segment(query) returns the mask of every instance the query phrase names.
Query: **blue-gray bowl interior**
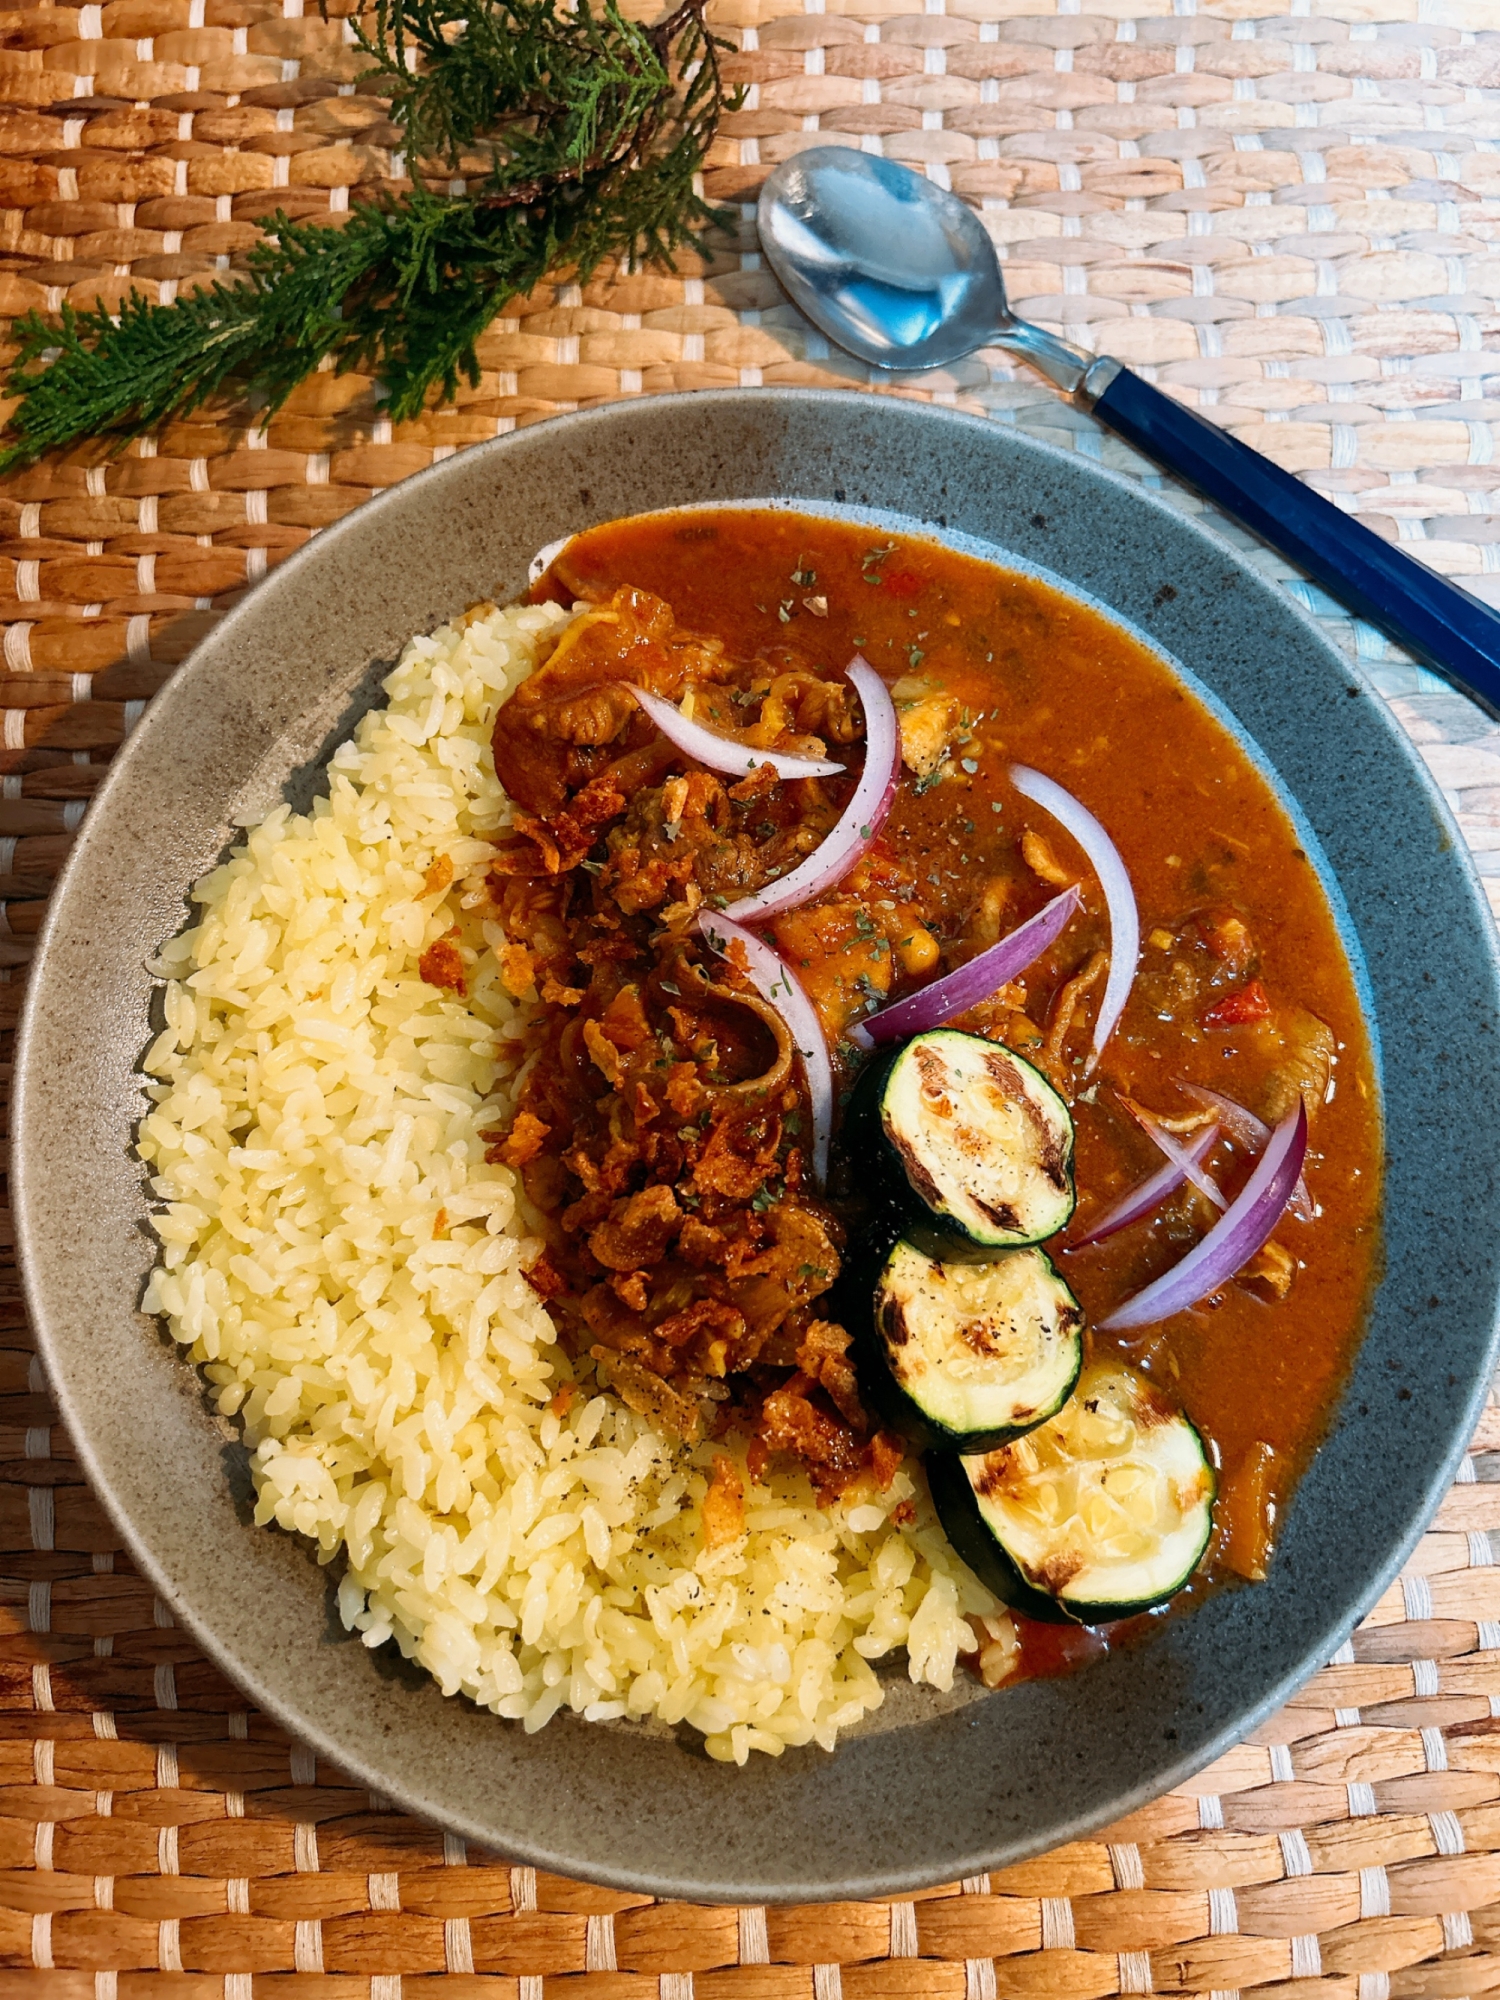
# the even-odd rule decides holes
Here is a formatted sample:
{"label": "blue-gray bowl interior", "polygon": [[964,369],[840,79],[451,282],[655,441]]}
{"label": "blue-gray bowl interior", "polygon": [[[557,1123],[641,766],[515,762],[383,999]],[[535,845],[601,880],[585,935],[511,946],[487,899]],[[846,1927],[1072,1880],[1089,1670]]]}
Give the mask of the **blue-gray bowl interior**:
{"label": "blue-gray bowl interior", "polygon": [[[1128,483],[1008,429],[900,400],[823,392],[734,391],[609,405],[476,448],[399,486],[316,538],[231,614],[152,705],[91,809],[54,898],[25,1008],[15,1101],[15,1209],[28,1291],[48,1371],[85,1468],[137,1562],[184,1625],[252,1700],[364,1785],[516,1859],[622,1886],[712,1901],[864,1897],[976,1873],[1086,1832],[1189,1775],[1274,1709],[1337,1645],[1392,1576],[1448,1482],[1479,1410],[1494,1359],[1500,1207],[1496,949],[1489,913],[1440,797],[1380,699],[1299,610],[1229,545]],[[474,599],[515,595],[537,546],[600,520],[682,504],[795,497],[886,512],[979,541],[1084,590],[1186,666],[1247,733],[1300,809],[1341,889],[1385,1046],[1386,1274],[1336,1422],[1291,1505],[1268,1582],[1226,1592],[1075,1678],[945,1699],[895,1683],[885,1709],[829,1756],[813,1748],[725,1769],[673,1732],[563,1718],[530,1738],[346,1638],[331,1614],[328,1579],[296,1541],[249,1525],[244,1451],[206,1409],[194,1376],[137,1304],[152,1254],[143,1177],[130,1148],[151,1021],[150,959],[183,920],[185,889],[372,698],[379,663]]]}

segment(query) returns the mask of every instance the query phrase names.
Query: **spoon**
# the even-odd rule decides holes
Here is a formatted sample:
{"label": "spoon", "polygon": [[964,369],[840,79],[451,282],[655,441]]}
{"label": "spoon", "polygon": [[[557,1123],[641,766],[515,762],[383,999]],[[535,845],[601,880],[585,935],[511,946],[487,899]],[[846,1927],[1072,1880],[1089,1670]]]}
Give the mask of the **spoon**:
{"label": "spoon", "polygon": [[1474,697],[1493,715],[1500,715],[1500,614],[1388,543],[1294,476],[1162,393],[1114,359],[1095,357],[1010,313],[995,249],[978,215],[962,201],[906,167],[850,148],[830,146],[804,150],[777,168],[765,182],[758,205],[759,234],[768,261],[793,301],[828,337],[873,367],[910,372],[945,366],[981,346],[996,345],[1017,354],[1131,444],[1214,501],[1353,608]]}

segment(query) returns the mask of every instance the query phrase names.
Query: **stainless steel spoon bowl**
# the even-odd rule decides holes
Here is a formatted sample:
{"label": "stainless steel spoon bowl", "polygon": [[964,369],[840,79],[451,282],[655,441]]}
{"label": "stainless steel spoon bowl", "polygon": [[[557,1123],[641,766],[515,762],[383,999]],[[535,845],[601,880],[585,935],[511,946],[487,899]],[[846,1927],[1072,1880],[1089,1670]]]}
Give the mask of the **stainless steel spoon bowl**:
{"label": "stainless steel spoon bowl", "polygon": [[[995,344],[1016,350],[1069,392],[1078,390],[1094,359],[1010,313],[996,252],[978,215],[957,197],[898,164],[842,147],[819,147],[800,153],[771,174],[760,197],[758,219],[764,252],[793,300],[830,337],[869,364],[887,369],[920,370],[947,365],[981,346]],[[1112,376],[1118,363],[1094,363]]]}

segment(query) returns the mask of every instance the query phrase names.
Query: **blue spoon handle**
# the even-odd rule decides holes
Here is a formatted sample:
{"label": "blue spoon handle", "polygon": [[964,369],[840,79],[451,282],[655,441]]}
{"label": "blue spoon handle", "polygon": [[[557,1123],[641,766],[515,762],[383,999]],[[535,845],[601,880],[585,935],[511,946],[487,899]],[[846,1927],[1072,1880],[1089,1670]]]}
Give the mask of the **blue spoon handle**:
{"label": "blue spoon handle", "polygon": [[1357,611],[1472,695],[1492,714],[1500,716],[1500,614],[1370,531],[1294,476],[1121,367],[1095,397],[1091,389],[1114,364],[1101,363],[1092,368],[1081,397],[1113,431],[1218,504]]}

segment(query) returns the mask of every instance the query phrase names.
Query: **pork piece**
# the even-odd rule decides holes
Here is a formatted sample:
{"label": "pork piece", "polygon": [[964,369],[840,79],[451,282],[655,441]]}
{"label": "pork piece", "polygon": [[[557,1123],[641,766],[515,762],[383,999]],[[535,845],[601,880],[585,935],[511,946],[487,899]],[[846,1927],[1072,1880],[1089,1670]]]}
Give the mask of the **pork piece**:
{"label": "pork piece", "polygon": [[959,724],[961,708],[957,699],[943,691],[938,683],[927,676],[906,676],[899,678],[890,690],[897,710],[902,760],[917,779],[933,778],[945,761]]}
{"label": "pork piece", "polygon": [[1067,1039],[1086,997],[1106,976],[1110,960],[1106,952],[1096,951],[1059,991],[1052,1005],[1045,1039],[1039,1059],[1042,1067],[1056,1086],[1070,1096],[1074,1080],[1066,1055]]}
{"label": "pork piece", "polygon": [[757,1434],[772,1452],[784,1452],[803,1461],[820,1491],[836,1494],[862,1470],[865,1443],[848,1426],[816,1405],[807,1395],[816,1385],[812,1377],[800,1372],[765,1398]]}
{"label": "pork piece", "polygon": [[901,1440],[883,1431],[869,1436],[823,1405],[819,1383],[801,1369],[764,1398],[756,1434],[759,1442],[772,1452],[782,1452],[802,1461],[822,1499],[832,1499],[867,1477],[882,1489],[888,1487],[905,1454]]}
{"label": "pork piece", "polygon": [[1015,920],[1007,915],[1015,895],[1015,884],[1010,876],[1001,874],[988,877],[964,922],[963,943],[968,956],[975,956],[997,943],[1003,932],[1015,927]]}
{"label": "pork piece", "polygon": [[769,1280],[794,1305],[806,1304],[826,1291],[839,1275],[840,1258],[831,1217],[805,1197],[787,1193],[763,1214],[743,1209],[714,1226],[694,1215],[682,1227],[678,1251],[687,1262],[699,1270],[720,1269],[732,1287],[754,1278]]}
{"label": "pork piece", "polygon": [[518,1115],[506,1137],[486,1148],[486,1163],[503,1163],[516,1169],[525,1166],[539,1155],[551,1129],[528,1110]]}
{"label": "pork piece", "polygon": [[616,1271],[631,1272],[659,1261],[674,1239],[683,1217],[671,1187],[654,1185],[615,1203],[609,1220],[593,1230],[588,1241],[591,1252],[602,1265]]}
{"label": "pork piece", "polygon": [[549,659],[511,694],[497,715],[492,741],[497,775],[513,801],[532,818],[550,819],[613,766],[630,753],[651,751],[662,739],[629,690],[633,684],[681,705],[686,716],[750,746],[821,757],[832,744],[853,743],[863,731],[862,710],[845,678],[824,678],[790,648],[780,648],[743,667],[728,659],[719,638],[678,629],[670,606],[647,592],[626,586],[567,626]]}
{"label": "pork piece", "polygon": [[712,1299],[699,1299],[695,1304],[659,1323],[654,1330],[655,1337],[676,1351],[691,1350],[691,1358],[698,1373],[721,1378],[730,1371],[731,1363],[738,1367],[746,1330],[745,1318],[736,1306]]}
{"label": "pork piece", "polygon": [[699,771],[638,794],[608,838],[609,855],[601,886],[627,915],[657,909],[694,885],[701,898],[730,900],[753,892],[790,870],[816,848],[838,817],[813,780],[784,786],[759,777],[728,787],[710,773]]}
{"label": "pork piece", "polygon": [[1274,1126],[1294,1107],[1298,1094],[1304,1098],[1310,1118],[1326,1098],[1338,1047],[1331,1027],[1306,1009],[1296,1005],[1278,1008],[1261,1032],[1274,1036],[1281,1046],[1281,1057],[1271,1079],[1260,1114]]}
{"label": "pork piece", "polygon": [[1065,867],[1055,854],[1045,837],[1029,828],[1023,834],[1021,844],[1022,856],[1028,868],[1040,879],[1052,887],[1061,889],[1079,881],[1078,873]]}
{"label": "pork piece", "polygon": [[861,1431],[869,1427],[858,1394],[856,1373],[847,1355],[853,1338],[841,1325],[816,1319],[808,1328],[797,1350],[798,1368],[820,1384],[850,1426]]}
{"label": "pork piece", "polygon": [[678,631],[670,606],[646,592],[627,587],[568,626],[549,660],[518,687],[499,710],[492,739],[496,773],[511,798],[529,814],[557,813],[572,792],[582,789],[607,764],[609,746],[641,747],[657,734],[624,684],[633,683],[678,702],[689,683],[722,679],[728,670],[720,640]]}
{"label": "pork piece", "polygon": [[572,879],[538,880],[496,874],[489,881],[499,917],[510,941],[501,960],[502,975],[509,990],[521,996],[534,983],[543,1001],[550,1005],[576,1005],[584,991],[571,983],[576,963],[573,940],[566,921],[572,890]]}
{"label": "pork piece", "polygon": [[925,972],[937,963],[938,949],[915,903],[854,888],[829,900],[790,911],[775,920],[770,931],[778,949],[794,968],[814,1006],[830,1046],[838,1042],[852,1024],[884,1002],[902,971]]}
{"label": "pork piece", "polygon": [[[797,738],[824,746],[846,745],[856,742],[863,733],[862,713],[851,684],[845,680],[825,680],[802,668],[795,667],[777,675],[766,689],[757,723],[746,738],[758,747],[789,749]],[[821,755],[820,749],[808,754]]]}
{"label": "pork piece", "polygon": [[1260,1248],[1236,1275],[1236,1283],[1269,1303],[1284,1299],[1289,1293],[1296,1272],[1296,1259],[1288,1249],[1273,1238]]}

